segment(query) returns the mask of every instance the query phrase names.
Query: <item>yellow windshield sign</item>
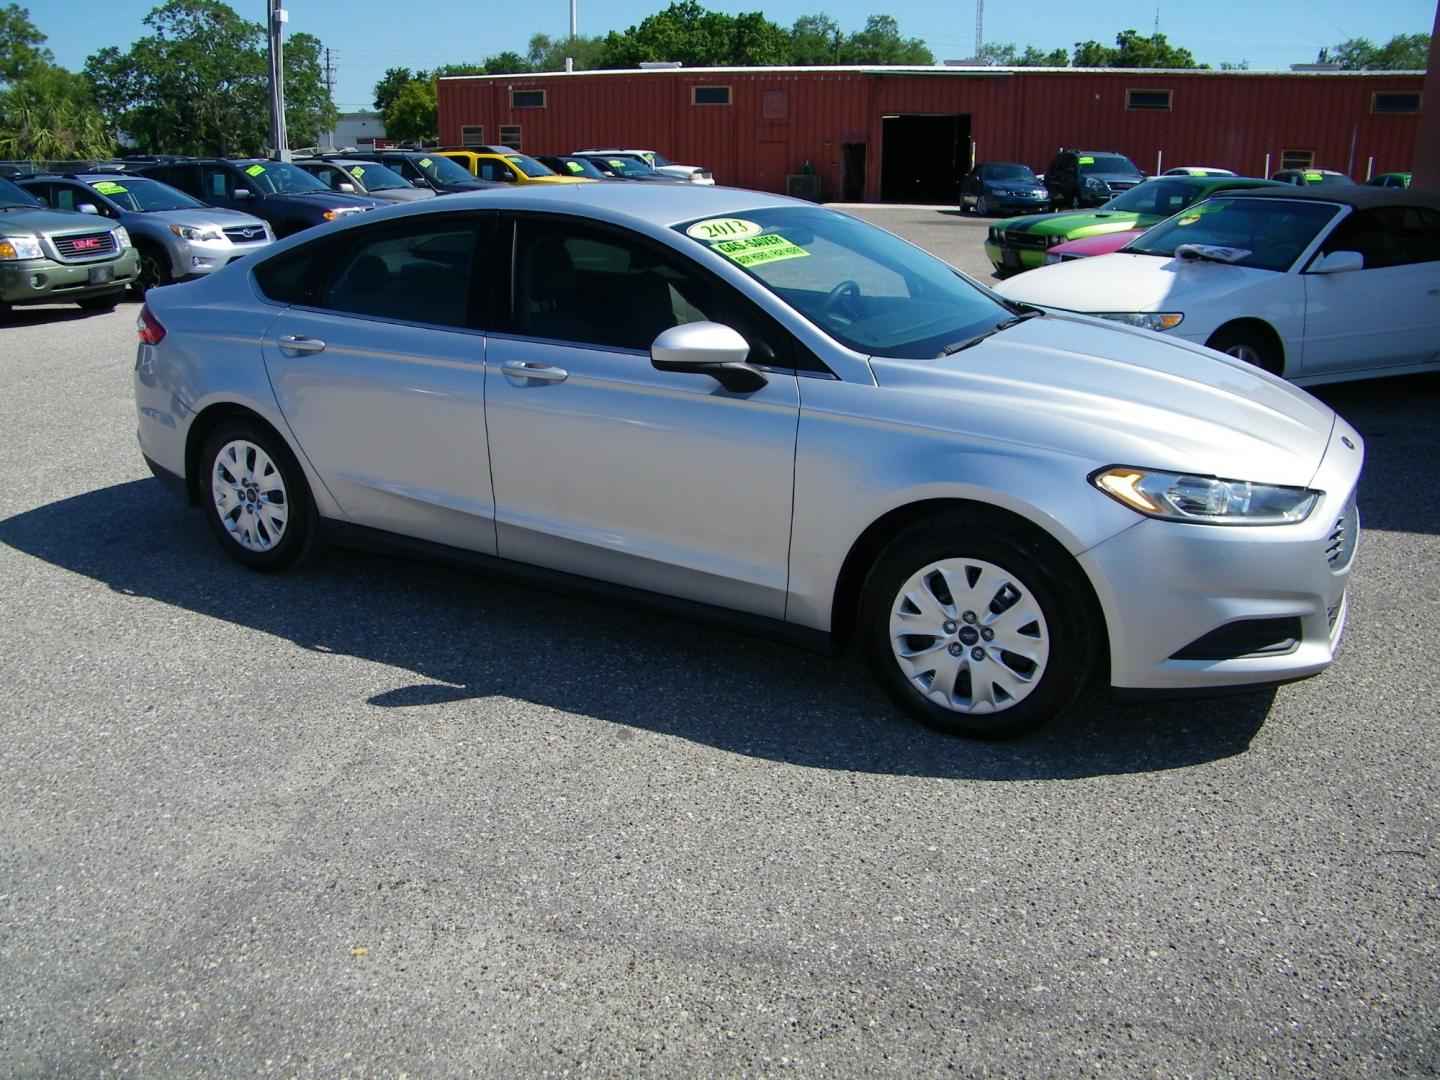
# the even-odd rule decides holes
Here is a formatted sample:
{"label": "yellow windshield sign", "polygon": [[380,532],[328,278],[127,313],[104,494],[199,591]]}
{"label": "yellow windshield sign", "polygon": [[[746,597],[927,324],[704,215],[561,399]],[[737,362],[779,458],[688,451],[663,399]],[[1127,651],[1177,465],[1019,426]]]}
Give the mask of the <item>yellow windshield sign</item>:
{"label": "yellow windshield sign", "polygon": [[433,159],[427,157],[420,160],[419,165],[423,168],[429,168],[433,163]]}
{"label": "yellow windshield sign", "polygon": [[713,248],[743,268],[802,257],[807,257],[811,254],[781,235],[769,234],[737,240],[722,241],[714,244]]}
{"label": "yellow windshield sign", "polygon": [[248,175],[255,177],[263,174],[266,170],[264,166],[256,164],[258,165],[253,165],[245,170]]}
{"label": "yellow windshield sign", "polygon": [[351,175],[358,179],[363,178],[364,170],[362,166],[355,166],[350,171]]}
{"label": "yellow windshield sign", "polygon": [[96,191],[104,195],[111,195],[125,193],[128,189],[121,184],[110,181],[98,181],[93,185]]}
{"label": "yellow windshield sign", "polygon": [[1323,174],[1319,172],[1305,172],[1305,179],[1312,181],[1323,181]]}
{"label": "yellow windshield sign", "polygon": [[1078,158],[1078,163],[1082,165],[1094,164],[1095,160],[1093,156],[1082,156]]}

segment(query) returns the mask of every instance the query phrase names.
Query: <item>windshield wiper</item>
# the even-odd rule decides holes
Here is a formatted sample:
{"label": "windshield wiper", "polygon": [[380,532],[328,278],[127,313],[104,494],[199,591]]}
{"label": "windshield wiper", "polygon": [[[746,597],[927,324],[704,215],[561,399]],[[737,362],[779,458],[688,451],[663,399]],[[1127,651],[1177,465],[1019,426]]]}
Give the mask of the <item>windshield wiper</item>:
{"label": "windshield wiper", "polygon": [[969,339],[947,346],[937,354],[937,358],[953,355],[979,343],[995,334],[1013,327],[1021,323],[1045,315],[1043,311],[1036,309],[1032,309],[1002,321],[990,330]]}

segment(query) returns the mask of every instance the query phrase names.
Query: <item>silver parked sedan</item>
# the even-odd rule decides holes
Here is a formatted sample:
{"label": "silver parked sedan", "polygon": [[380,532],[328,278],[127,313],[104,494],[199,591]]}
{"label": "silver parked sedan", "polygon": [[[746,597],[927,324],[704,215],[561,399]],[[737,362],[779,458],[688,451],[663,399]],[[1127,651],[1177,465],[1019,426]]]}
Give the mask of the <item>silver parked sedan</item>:
{"label": "silver parked sedan", "polygon": [[1357,432],[1306,393],[1240,361],[1126,326],[1014,307],[923,251],[854,218],[776,196],[725,189],[594,184],[465,195],[388,210],[281,242],[262,258],[153,295],[142,312],[135,379],[141,447],[155,474],[204,511],[223,548],[250,568],[279,571],[303,563],[323,540],[433,555],[603,591],[816,644],[858,639],[885,688],[919,720],[958,734],[1022,733],[1063,712],[1092,675],[1123,691],[1171,692],[1268,684],[1316,674],[1330,664],[1345,621],[1345,590],[1359,531],[1354,497],[1363,454]]}

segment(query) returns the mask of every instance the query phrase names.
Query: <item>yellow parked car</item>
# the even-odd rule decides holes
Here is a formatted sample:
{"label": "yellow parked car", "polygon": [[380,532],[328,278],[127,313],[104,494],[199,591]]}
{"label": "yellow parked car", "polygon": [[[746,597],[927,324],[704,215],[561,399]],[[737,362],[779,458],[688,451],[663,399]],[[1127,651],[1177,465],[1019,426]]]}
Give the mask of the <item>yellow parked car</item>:
{"label": "yellow parked car", "polygon": [[507,147],[474,146],[462,148],[438,150],[438,155],[452,159],[466,168],[479,179],[520,185],[535,184],[570,184],[595,182],[590,178],[560,175],[535,159]]}

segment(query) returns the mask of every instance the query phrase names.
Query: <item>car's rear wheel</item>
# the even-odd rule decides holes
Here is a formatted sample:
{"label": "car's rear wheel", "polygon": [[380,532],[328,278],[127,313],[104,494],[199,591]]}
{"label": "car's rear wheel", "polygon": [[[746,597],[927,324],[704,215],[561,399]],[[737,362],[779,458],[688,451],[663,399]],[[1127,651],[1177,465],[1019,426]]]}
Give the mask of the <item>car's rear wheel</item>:
{"label": "car's rear wheel", "polygon": [[281,571],[303,564],[315,550],[318,534],[318,519],[304,473],[282,440],[261,424],[249,419],[234,419],[221,424],[207,438],[201,458],[200,490],[206,517],[226,552],[246,566],[263,571]]}
{"label": "car's rear wheel", "polygon": [[882,685],[901,706],[923,723],[949,733],[981,737],[1010,737],[1029,732],[1062,714],[1073,703],[1090,672],[1094,650],[1089,601],[1077,581],[1078,569],[1063,564],[1066,557],[1005,516],[983,510],[951,513],[923,521],[897,536],[883,551],[861,590],[860,623],[864,650]]}
{"label": "car's rear wheel", "polygon": [[1282,374],[1283,362],[1274,342],[1258,330],[1244,326],[1225,326],[1216,331],[1207,342],[1208,347],[1232,356],[1277,375]]}

